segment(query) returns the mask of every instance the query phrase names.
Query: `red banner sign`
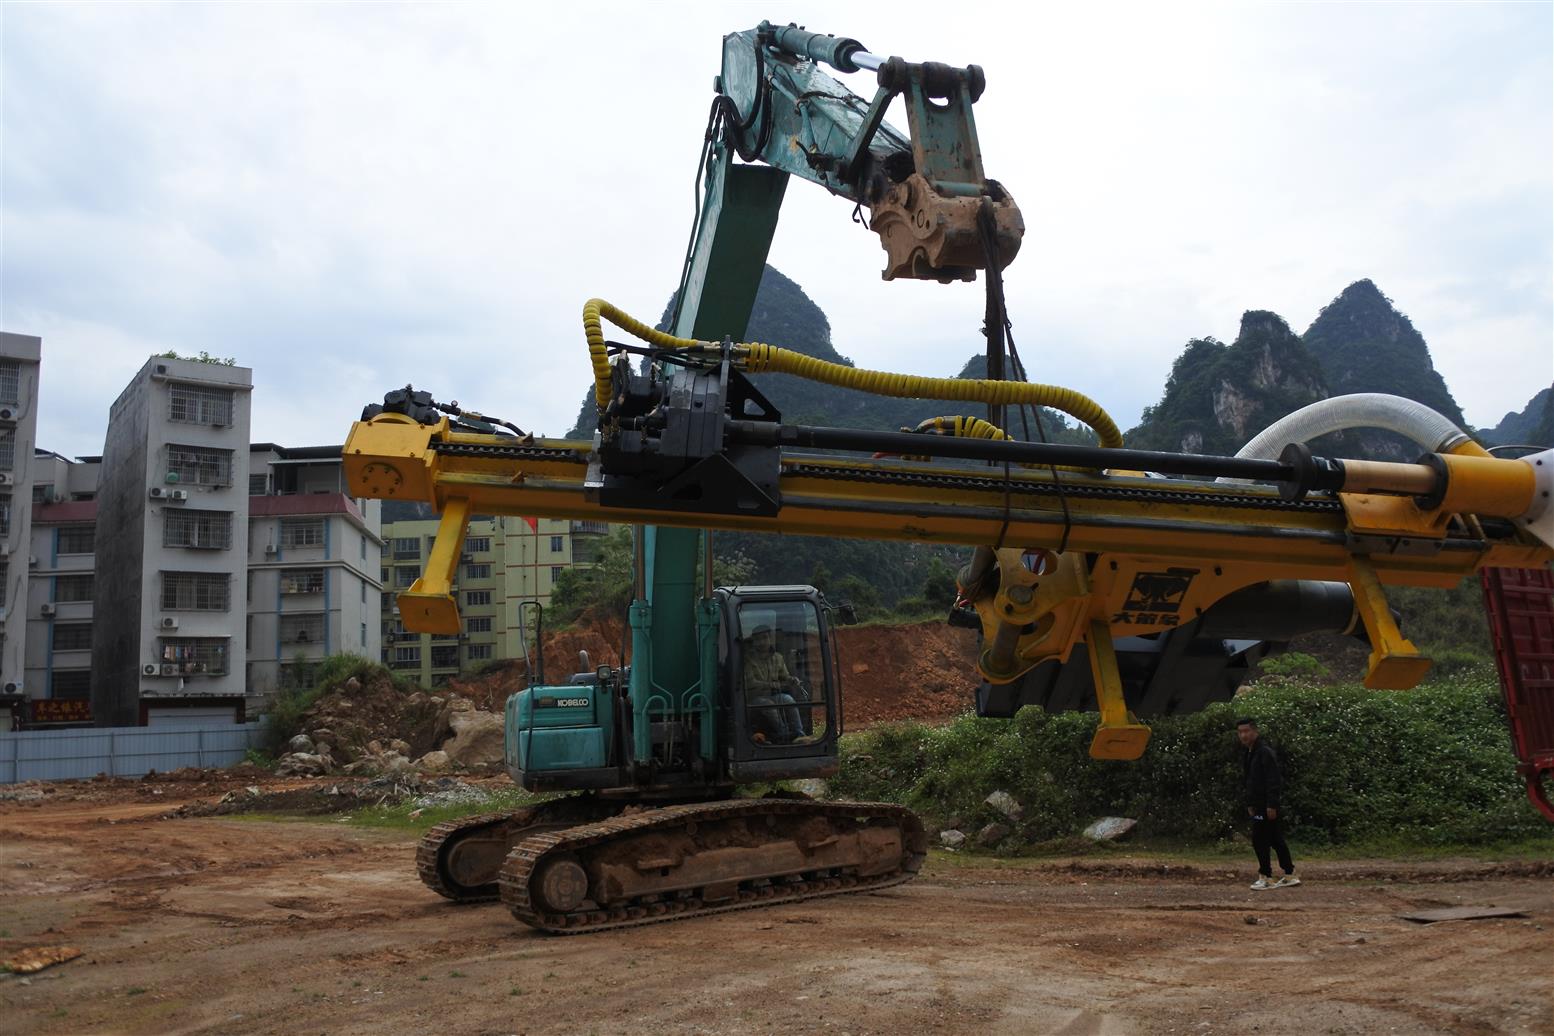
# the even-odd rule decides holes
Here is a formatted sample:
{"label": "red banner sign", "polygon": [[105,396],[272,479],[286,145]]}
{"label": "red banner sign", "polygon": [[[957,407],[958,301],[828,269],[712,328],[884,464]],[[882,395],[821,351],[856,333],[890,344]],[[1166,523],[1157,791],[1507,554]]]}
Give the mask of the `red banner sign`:
{"label": "red banner sign", "polygon": [[90,701],[86,699],[41,699],[30,702],[33,723],[63,723],[86,722],[91,721]]}

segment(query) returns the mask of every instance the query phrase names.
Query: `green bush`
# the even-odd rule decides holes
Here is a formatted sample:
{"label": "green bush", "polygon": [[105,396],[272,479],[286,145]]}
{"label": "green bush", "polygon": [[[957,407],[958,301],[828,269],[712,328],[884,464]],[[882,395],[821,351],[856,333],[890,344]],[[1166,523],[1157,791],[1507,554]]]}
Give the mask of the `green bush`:
{"label": "green bush", "polygon": [[1289,682],[1253,690],[1194,714],[1156,719],[1149,748],[1137,763],[1102,762],[1087,756],[1097,718],[1092,714],[1052,714],[1026,707],[1012,721],[965,717],[937,729],[913,724],[883,727],[844,738],[840,773],[832,784],[837,796],[904,802],[934,821],[976,826],[996,818],[982,800],[993,790],[1004,789],[1021,802],[1025,811],[1017,831],[1028,844],[1068,836],[1103,814],[1136,817],[1142,835],[1189,840],[1221,840],[1241,823],[1241,756],[1232,721],[1240,715],[1253,715],[1280,756],[1286,779],[1284,804],[1293,839],[1309,844],[1356,844],[1384,840],[1421,846],[1494,843],[1542,834],[1547,828],[1525,799],[1493,680],[1477,677],[1403,692],[1372,692],[1356,686],[1316,687]]}

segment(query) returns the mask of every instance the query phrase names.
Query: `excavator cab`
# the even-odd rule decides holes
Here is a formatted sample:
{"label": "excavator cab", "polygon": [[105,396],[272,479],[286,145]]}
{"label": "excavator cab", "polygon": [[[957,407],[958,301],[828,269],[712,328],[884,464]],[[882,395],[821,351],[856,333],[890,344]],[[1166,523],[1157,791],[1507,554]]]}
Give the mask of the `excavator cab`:
{"label": "excavator cab", "polygon": [[722,610],[719,663],[726,700],[725,744],[731,777],[736,780],[771,780],[834,773],[841,720],[837,655],[831,629],[831,610],[820,591],[808,586],[733,587],[719,591]]}

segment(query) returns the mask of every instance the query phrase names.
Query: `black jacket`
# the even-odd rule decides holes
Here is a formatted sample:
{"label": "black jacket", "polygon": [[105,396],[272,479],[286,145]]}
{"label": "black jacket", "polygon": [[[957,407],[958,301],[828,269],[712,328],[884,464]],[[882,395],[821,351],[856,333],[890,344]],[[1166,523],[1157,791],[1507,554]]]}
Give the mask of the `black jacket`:
{"label": "black jacket", "polygon": [[1279,808],[1282,788],[1282,776],[1278,760],[1272,746],[1260,737],[1244,755],[1244,788],[1245,804],[1259,812],[1268,807]]}

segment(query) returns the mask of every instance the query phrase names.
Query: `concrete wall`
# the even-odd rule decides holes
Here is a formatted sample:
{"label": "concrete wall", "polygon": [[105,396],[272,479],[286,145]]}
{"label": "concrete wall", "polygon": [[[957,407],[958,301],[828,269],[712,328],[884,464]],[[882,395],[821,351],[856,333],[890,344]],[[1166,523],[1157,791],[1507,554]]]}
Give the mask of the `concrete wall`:
{"label": "concrete wall", "polygon": [[110,408],[97,500],[98,528],[111,530],[111,535],[99,536],[95,545],[91,701],[94,723],[106,727],[129,726],[139,723],[139,683],[143,661],[141,639],[143,550],[146,522],[147,455],[152,387],[143,367]]}

